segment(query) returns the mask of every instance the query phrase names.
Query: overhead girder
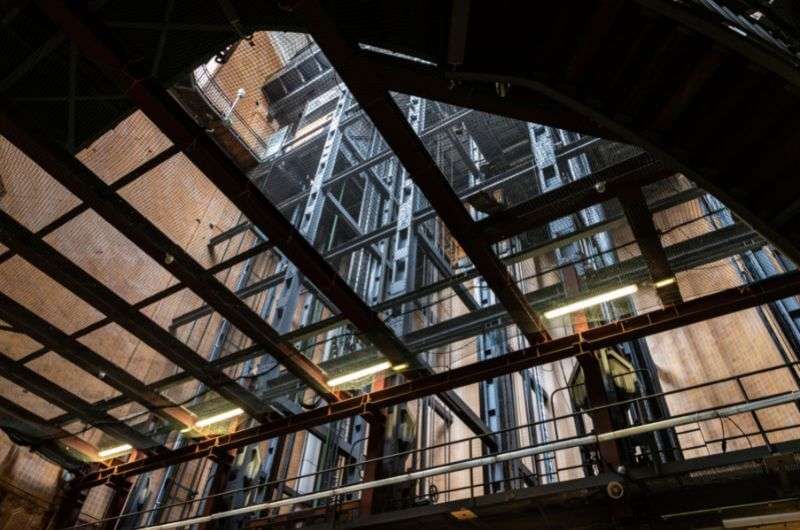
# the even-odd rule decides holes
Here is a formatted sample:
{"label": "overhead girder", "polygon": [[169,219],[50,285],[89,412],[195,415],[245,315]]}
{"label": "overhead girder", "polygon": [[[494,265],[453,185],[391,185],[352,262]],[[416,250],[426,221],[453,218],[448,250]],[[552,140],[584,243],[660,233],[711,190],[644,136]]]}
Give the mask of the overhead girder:
{"label": "overhead girder", "polygon": [[800,272],[794,271],[753,283],[728,289],[639,315],[626,318],[571,335],[546,341],[536,345],[370,393],[341,401],[294,416],[199,442],[159,455],[120,465],[112,469],[100,470],[87,475],[74,486],[81,489],[104,483],[113,477],[128,477],[170,465],[205,457],[215,451],[233,449],[263,440],[335,421],[439,393],[532,367],[586,354],[601,349],[768,303],[800,293]]}
{"label": "overhead girder", "polygon": [[644,195],[639,188],[629,188],[622,191],[619,195],[619,199],[642,256],[647,264],[648,270],[656,288],[656,291],[664,306],[683,301],[667,256],[661,241],[660,234],[654,223],[652,215],[648,209]]}
{"label": "overhead girder", "polygon": [[[182,428],[192,426],[195,421],[194,415],[187,410],[149,388],[126,371],[82,343],[74,339],[5,294],[0,292],[0,318],[12,323],[18,331],[27,335],[72,363],[119,391],[128,398],[139,403],[157,415]],[[0,221],[3,225],[0,235],[0,240],[6,241],[2,236],[3,231],[13,229],[14,223],[4,212],[0,212]]]}
{"label": "overhead girder", "polygon": [[100,460],[97,448],[74,434],[52,425],[46,420],[10,400],[0,396],[0,426],[11,438],[15,443],[32,447],[45,456],[67,469],[76,470],[82,469],[87,463]]}

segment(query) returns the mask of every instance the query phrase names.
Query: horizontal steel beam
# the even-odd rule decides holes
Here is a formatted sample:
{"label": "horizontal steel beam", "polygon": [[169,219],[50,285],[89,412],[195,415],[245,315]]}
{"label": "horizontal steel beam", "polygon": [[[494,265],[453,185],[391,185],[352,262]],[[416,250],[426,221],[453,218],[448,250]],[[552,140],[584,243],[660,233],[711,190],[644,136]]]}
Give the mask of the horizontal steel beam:
{"label": "horizontal steel beam", "polygon": [[392,387],[349,399],[288,418],[206,440],[172,451],[168,454],[146,458],[88,474],[76,482],[75,488],[85,489],[115,478],[132,476],[163,467],[208,456],[214,452],[230,450],[268,439],[361,414],[380,410],[387,407],[454,389],[536,366],[614,346],[620,343],[645,337],[768,303],[800,293],[800,271],[795,271],[754,283],[732,288],[644,314],[627,318],[572,335],[547,341],[531,347],[422,378]]}
{"label": "horizontal steel beam", "polygon": [[[272,244],[268,242],[261,242],[247,250],[222,261],[208,268],[208,273],[215,274],[224,271],[244,261],[269,250],[272,248]],[[141,310],[167,297],[177,293],[186,287],[182,282],[177,282],[164,289],[137,302],[132,305],[134,309]],[[71,338],[76,339],[87,335],[114,321],[110,317],[105,317],[93,323],[70,334]],[[27,362],[42,355],[46,354],[49,350],[45,347],[26,355],[23,362]]]}
{"label": "horizontal steel beam", "polygon": [[667,167],[648,154],[643,153],[617,163],[546,193],[510,207],[477,222],[477,228],[487,241],[495,243],[568,215],[585,208],[615,198],[620,191],[630,186],[640,187],[674,175],[675,171]]}
{"label": "horizontal steel beam", "polygon": [[[116,191],[130,184],[143,175],[157,167],[177,154],[179,151],[176,147],[170,146],[134,169],[113,182],[110,187]],[[86,204],[81,203],[66,212],[35,232],[37,236],[43,237],[55,231],[88,210],[90,209]],[[0,264],[4,263],[13,256],[13,252],[7,251],[0,255]]]}

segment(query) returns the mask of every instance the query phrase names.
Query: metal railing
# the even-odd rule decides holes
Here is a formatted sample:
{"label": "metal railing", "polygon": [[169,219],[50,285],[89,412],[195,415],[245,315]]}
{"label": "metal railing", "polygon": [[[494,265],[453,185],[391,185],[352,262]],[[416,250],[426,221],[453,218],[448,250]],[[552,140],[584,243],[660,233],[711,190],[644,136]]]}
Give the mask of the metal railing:
{"label": "metal railing", "polygon": [[[497,481],[487,481],[482,471],[494,463],[452,471],[443,466],[496,456],[504,453],[485,453],[482,441],[489,435],[477,435],[386,455],[376,459],[366,460],[272,481],[260,481],[247,487],[120,515],[109,520],[137,518],[158,510],[168,513],[170,508],[183,507],[181,512],[186,518],[196,515],[201,506],[210,499],[239,495],[245,506],[262,502],[258,493],[282,489],[285,493],[294,491],[291,485],[305,478],[329,477],[334,490],[361,484],[351,478],[363,476],[366,466],[400,460],[408,473],[429,473],[431,468],[418,469],[407,466],[406,462],[432,462],[433,468],[443,467],[440,473],[426,476],[417,484],[413,484],[404,497],[384,498],[381,509],[388,510],[480,496],[489,493],[582,478],[600,470],[602,466],[596,441],[581,441],[591,458],[588,462],[574,453],[570,461],[565,451],[576,450],[570,444],[584,439],[587,435],[560,432],[556,427],[559,422],[581,422],[599,412],[639,407],[654,399],[664,399],[699,390],[732,383],[739,389],[740,396],[722,404],[699,408],[662,419],[648,418],[647,414],[637,415],[640,420],[621,430],[645,426],[652,426],[693,415],[705,415],[703,420],[683,422],[694,429],[677,433],[677,437],[700,430],[703,422],[724,421],[723,416],[708,413],[794,395],[798,387],[754,399],[747,391],[744,380],[785,370],[797,372],[800,361],[792,361],[666,391],[642,395],[600,406],[590,406],[583,410],[563,414],[494,432],[494,438],[509,434],[517,436],[543,425],[551,425],[554,436],[514,451],[519,452],[553,444],[554,449],[514,459],[506,458],[512,463],[530,459],[532,470],[523,465],[510,465],[510,474]],[[756,444],[772,448],[769,435],[798,428],[800,424],[793,422],[765,428],[754,409],[744,410],[752,417],[754,429],[744,429],[728,414],[727,419],[731,424],[730,435],[725,434],[724,423],[720,438],[702,439],[702,443],[681,444],[677,447],[658,448],[639,439],[634,440],[639,444],[635,460],[627,464],[640,465],[690,457],[699,449],[710,455],[727,452],[727,443],[744,440],[750,448]],[[335,512],[344,500],[359,499],[359,492],[325,495],[305,503],[305,508],[324,508]],[[430,487],[435,477],[451,475],[461,473],[461,482],[453,487]],[[437,462],[436,451],[450,455],[460,450],[463,459]],[[94,529],[108,520],[83,524],[71,528]],[[261,509],[260,518],[276,515],[280,509]],[[548,461],[555,463],[549,470],[543,463]],[[305,495],[319,495],[319,491]],[[629,374],[616,374],[621,377]]]}

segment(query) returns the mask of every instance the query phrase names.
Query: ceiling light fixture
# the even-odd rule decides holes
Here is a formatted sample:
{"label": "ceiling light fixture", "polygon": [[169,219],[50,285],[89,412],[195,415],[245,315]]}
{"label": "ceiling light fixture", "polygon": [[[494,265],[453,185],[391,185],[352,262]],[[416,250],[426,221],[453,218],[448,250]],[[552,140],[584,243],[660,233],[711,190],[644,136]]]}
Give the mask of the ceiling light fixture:
{"label": "ceiling light fixture", "polygon": [[675,283],[677,278],[673,277],[669,277],[657,281],[653,284],[655,288],[659,288],[667,286]]}
{"label": "ceiling light fixture", "polygon": [[231,410],[217,414],[213,416],[200,420],[195,423],[194,427],[200,428],[208,426],[240,415],[244,413],[244,410],[240,408],[236,408]]}
{"label": "ceiling light fixture", "polygon": [[198,421],[192,426],[184,429],[179,432],[186,433],[196,428],[202,428],[240,415],[244,413],[244,410],[240,408],[235,408]]}
{"label": "ceiling light fixture", "polygon": [[386,361],[381,363],[364,368],[329,380],[328,383],[329,386],[336,386],[363,378],[367,376],[375,374],[390,368],[392,366],[390,362]]}
{"label": "ceiling light fixture", "polygon": [[102,458],[109,458],[113,456],[118,456],[122,454],[132,450],[134,448],[129,444],[125,444],[103,450],[98,452],[98,456]]}
{"label": "ceiling light fixture", "polygon": [[546,319],[553,319],[583,309],[630,295],[638,291],[638,286],[633,284],[584,299],[566,305],[543,313]]}

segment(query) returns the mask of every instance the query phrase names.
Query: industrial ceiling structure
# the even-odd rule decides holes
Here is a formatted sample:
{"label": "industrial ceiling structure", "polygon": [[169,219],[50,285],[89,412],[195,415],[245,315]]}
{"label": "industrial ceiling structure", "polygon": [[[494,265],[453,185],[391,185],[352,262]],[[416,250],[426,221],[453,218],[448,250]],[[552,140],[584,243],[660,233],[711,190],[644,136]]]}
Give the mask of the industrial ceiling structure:
{"label": "industrial ceiling structure", "polygon": [[[796,341],[800,290],[800,180],[793,177],[800,155],[800,14],[786,2],[613,0],[605,2],[384,2],[374,1],[219,2],[10,1],[0,21],[0,135],[12,145],[0,167],[20,179],[31,161],[69,198],[66,205],[35,197],[20,208],[0,211],[0,264],[27,263],[97,317],[60,326],[5,281],[0,300],[2,378],[61,411],[48,417],[6,394],[0,395],[0,425],[11,438],[69,471],[51,528],[203,528],[272,527],[282,524],[454,528],[472,524],[523,528],[660,525],[711,525],[745,516],[768,517],[790,512],[797,494],[796,423],[764,426],[758,411],[798,403]],[[752,308],[777,331],[783,365],[665,388],[639,388],[637,397],[609,403],[608,393],[627,372],[610,372],[609,362],[654,374],[640,343],[649,338]],[[296,48],[263,83],[273,136],[236,128],[235,101],[210,124],[186,81],[203,64],[221,63],[269,31]],[[498,400],[512,410],[517,389],[487,390],[517,373],[536,391],[534,368],[575,362],[566,390],[579,403],[574,387],[583,386],[590,429],[538,444],[510,443]],[[177,242],[178,236],[154,212],[181,208],[177,196],[151,207],[137,201],[137,190],[162,186],[151,174],[179,160],[200,173],[238,218],[198,250]],[[387,472],[385,442],[415,399],[468,430],[469,453],[438,464],[423,452],[418,466]],[[170,282],[158,289],[124,270],[102,271],[58,242],[61,233],[89,214],[120,237],[116,244],[165,273]],[[87,160],[95,145],[138,112],[158,131],[164,147],[110,178]],[[277,463],[299,432],[329,439],[348,433],[331,453],[332,472],[312,489],[276,487],[290,478]],[[377,498],[398,484],[468,469],[470,494],[474,467],[486,469],[480,496],[439,502],[427,483],[426,502],[379,509]],[[650,410],[656,402],[709,386],[771,376],[772,369],[792,383],[778,392],[746,392],[743,400],[684,414]],[[730,452],[724,426],[718,455],[676,459],[678,426],[730,417],[750,447]],[[112,329],[144,345],[171,368],[146,379],[113,361],[91,337]],[[142,504],[143,519],[132,502],[150,474],[172,469],[172,483],[201,461],[204,487],[193,498],[167,495]],[[107,398],[91,401],[38,368],[54,354],[111,388]],[[539,455],[567,449],[582,450],[580,480],[541,480]],[[235,484],[229,475],[253,449],[272,455],[263,479]],[[88,495],[100,487],[114,492],[103,517],[88,523],[80,517]],[[194,301],[165,323],[153,309],[181,296]],[[664,226],[656,216],[701,203],[700,213]],[[142,283],[141,296],[131,297],[116,288],[117,280]],[[720,264],[745,264],[734,282],[722,279]],[[578,321],[571,314],[605,303],[603,315]],[[478,408],[458,390],[480,384]],[[734,421],[747,413],[758,430],[746,433]],[[629,403],[644,404],[647,414],[613,412]],[[647,301],[618,302],[644,288],[653,294]],[[12,353],[19,334],[35,345]],[[121,418],[114,410],[134,406],[142,412]],[[191,504],[185,512],[166,512],[171,502]],[[88,231],[77,238],[88,248],[97,234]],[[477,348],[468,362],[454,351]],[[234,497],[259,486],[260,497]],[[280,507],[303,505],[294,516]],[[213,430],[235,417],[234,428]]]}

